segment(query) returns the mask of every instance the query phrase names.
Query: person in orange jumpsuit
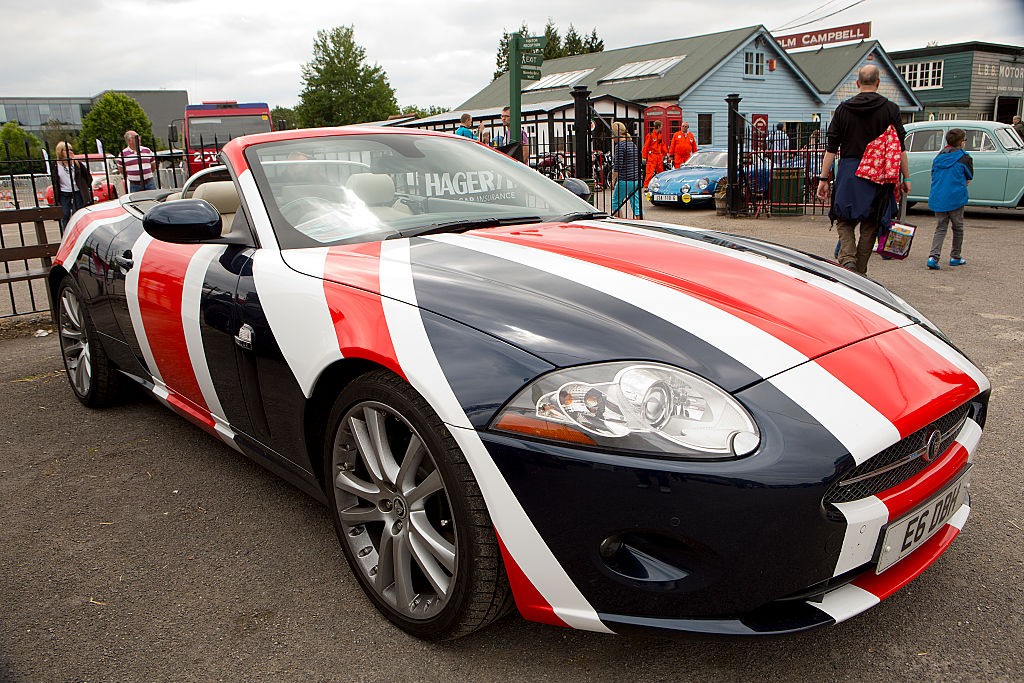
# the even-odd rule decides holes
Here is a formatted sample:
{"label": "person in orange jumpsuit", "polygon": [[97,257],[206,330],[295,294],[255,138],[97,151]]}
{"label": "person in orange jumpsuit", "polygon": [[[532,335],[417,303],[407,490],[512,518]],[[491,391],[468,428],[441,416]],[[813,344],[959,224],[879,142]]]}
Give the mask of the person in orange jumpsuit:
{"label": "person in orange jumpsuit", "polygon": [[687,161],[693,153],[697,151],[697,144],[694,135],[689,131],[688,122],[683,121],[681,128],[673,137],[668,152],[673,158],[673,164],[676,169]]}
{"label": "person in orange jumpsuit", "polygon": [[663,139],[661,131],[662,125],[661,121],[655,121],[650,132],[645,139],[642,152],[642,156],[646,162],[646,172],[643,187],[646,190],[653,176],[664,170],[664,158],[667,152]]}

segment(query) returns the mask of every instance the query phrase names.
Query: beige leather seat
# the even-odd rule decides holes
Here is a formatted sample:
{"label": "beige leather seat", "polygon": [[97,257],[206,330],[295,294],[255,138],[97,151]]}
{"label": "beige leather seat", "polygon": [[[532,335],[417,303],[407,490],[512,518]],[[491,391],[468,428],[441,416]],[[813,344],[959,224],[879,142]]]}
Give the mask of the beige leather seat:
{"label": "beige leather seat", "polygon": [[240,205],[240,199],[232,181],[215,181],[202,184],[197,187],[193,195],[194,199],[202,199],[208,202],[222,215],[222,235],[229,234],[234,216]]}
{"label": "beige leather seat", "polygon": [[350,176],[345,186],[354,192],[370,209],[377,217],[383,220],[389,220],[402,218],[411,214],[410,209],[400,202],[396,203],[394,182],[390,176],[385,174],[361,173]]}

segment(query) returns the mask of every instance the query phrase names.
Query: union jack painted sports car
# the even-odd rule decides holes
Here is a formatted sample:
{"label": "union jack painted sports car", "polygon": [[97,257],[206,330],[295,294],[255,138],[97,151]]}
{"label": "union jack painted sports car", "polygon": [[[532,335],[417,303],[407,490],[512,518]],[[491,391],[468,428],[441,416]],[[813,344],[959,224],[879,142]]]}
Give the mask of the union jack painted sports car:
{"label": "union jack painted sports car", "polygon": [[365,592],[388,620],[427,640],[458,637],[494,621],[515,605],[526,619],[606,633],[638,629],[735,634],[785,633],[840,622],[867,609],[911,581],[947,549],[968,518],[970,468],[985,419],[990,386],[983,374],[916,310],[878,284],[815,257],[753,239],[663,224],[609,220],[555,182],[468,139],[425,131],[362,128],[280,132],[235,138],[220,153],[224,165],[194,175],[181,192],[147,191],[83,209],[71,221],[48,281],[70,388],[90,408],[117,401],[129,382],[330,507],[344,554]]}

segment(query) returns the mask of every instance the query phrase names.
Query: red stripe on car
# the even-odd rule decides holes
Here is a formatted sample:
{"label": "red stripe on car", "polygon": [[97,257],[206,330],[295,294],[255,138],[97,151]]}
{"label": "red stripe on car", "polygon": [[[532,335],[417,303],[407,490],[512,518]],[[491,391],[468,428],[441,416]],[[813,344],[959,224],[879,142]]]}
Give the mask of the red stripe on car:
{"label": "red stripe on car", "polygon": [[527,577],[506,547],[496,529],[495,533],[503,558],[506,572],[517,608],[521,615],[527,620],[542,623],[569,628],[568,624],[557,615],[552,607],[544,598],[539,591]]}
{"label": "red stripe on car", "polygon": [[124,209],[119,206],[113,208],[87,212],[79,218],[65,234],[58,251],[53,260],[53,265],[62,265],[70,254],[80,236],[91,223],[102,219],[115,217],[128,214]]}
{"label": "red stripe on car", "polygon": [[902,331],[895,331],[865,340],[818,359],[818,364],[860,396],[896,426],[902,438],[926,426],[979,394],[979,386],[970,376],[909,334]]}
{"label": "red stripe on car", "polygon": [[190,260],[200,249],[199,245],[174,245],[154,240],[147,248],[142,258],[138,283],[138,300],[146,335],[160,375],[170,392],[179,394],[209,415],[209,411],[201,392],[188,351],[182,319],[182,295],[185,277]]}
{"label": "red stripe on car", "polygon": [[[380,292],[380,243],[365,243],[335,247],[328,250],[324,268],[324,290],[342,356],[365,358],[381,365],[407,379],[399,363],[384,313],[380,295],[375,292]],[[341,281],[350,282],[353,286],[337,284]]]}
{"label": "red stripe on car", "polygon": [[911,554],[880,574],[869,572],[854,580],[853,584],[873,594],[882,601],[902,588],[922,573],[939,558],[951,544],[961,530],[947,522],[944,528],[925,542]]}
{"label": "red stripe on car", "polygon": [[[546,225],[498,229],[477,233],[481,236],[556,253],[661,283],[729,313],[763,330],[809,358],[814,358],[838,347],[895,328],[893,324],[855,303],[794,277],[710,250],[650,237],[587,226],[550,224]],[[586,251],[580,249],[580,231],[586,231]],[[694,279],[687,278],[688,271],[695,273]]]}

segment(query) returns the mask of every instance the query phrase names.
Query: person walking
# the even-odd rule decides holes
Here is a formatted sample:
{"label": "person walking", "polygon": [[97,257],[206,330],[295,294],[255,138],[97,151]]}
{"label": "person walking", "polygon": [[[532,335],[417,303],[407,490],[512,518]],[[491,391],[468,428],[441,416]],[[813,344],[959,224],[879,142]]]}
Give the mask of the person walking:
{"label": "person walking", "polygon": [[[898,105],[877,93],[880,83],[880,73],[877,66],[870,64],[859,68],[857,82],[858,94],[841,103],[835,111],[826,134],[826,152],[822,161],[822,175],[818,177],[817,196],[824,202],[830,198],[829,175],[838,155],[839,159],[829,217],[837,226],[840,239],[839,263],[845,268],[866,275],[869,259],[880,224],[887,228],[896,209],[893,185],[877,183],[855,175],[866,148],[893,127],[899,146],[899,176],[903,179],[900,185],[902,193],[909,194],[910,189],[908,157],[904,145],[905,134]],[[859,223],[859,240],[855,233]]]}
{"label": "person walking", "polygon": [[124,138],[127,145],[116,159],[117,164],[128,183],[128,192],[136,192],[144,190],[155,190],[156,186],[154,178],[156,170],[156,156],[148,147],[142,146],[139,134],[132,129],[125,133]]}
{"label": "person walking", "polygon": [[50,172],[54,203],[62,208],[62,215],[59,221],[61,235],[74,212],[92,203],[92,178],[87,166],[83,162],[72,159],[73,150],[70,144],[61,140],[56,146],[56,162],[51,165]]}
{"label": "person walking", "polygon": [[689,130],[688,122],[683,121],[681,125],[681,129],[674,135],[669,146],[668,153],[672,158],[673,167],[678,168],[690,158],[690,156],[698,150],[696,141],[693,134]]}
{"label": "person walking", "polygon": [[967,134],[963,129],[953,128],[946,133],[946,145],[932,161],[931,182],[928,204],[935,214],[937,223],[927,263],[928,269],[939,270],[942,246],[946,235],[948,225],[952,222],[953,234],[949,265],[958,267],[967,263],[962,257],[964,207],[968,201],[968,186],[973,176],[973,158],[963,150]]}
{"label": "person walking", "polygon": [[645,139],[641,156],[645,160],[646,170],[643,186],[645,191],[654,175],[664,170],[664,158],[667,152],[661,132],[662,126],[661,121],[656,121],[652,124],[652,128]]}
{"label": "person walking", "polygon": [[631,209],[631,217],[636,220],[640,214],[639,203],[640,159],[638,150],[624,124],[620,120],[612,123],[613,143],[613,168],[611,182],[613,189],[612,199],[613,215],[621,217],[621,208],[628,199]]}

